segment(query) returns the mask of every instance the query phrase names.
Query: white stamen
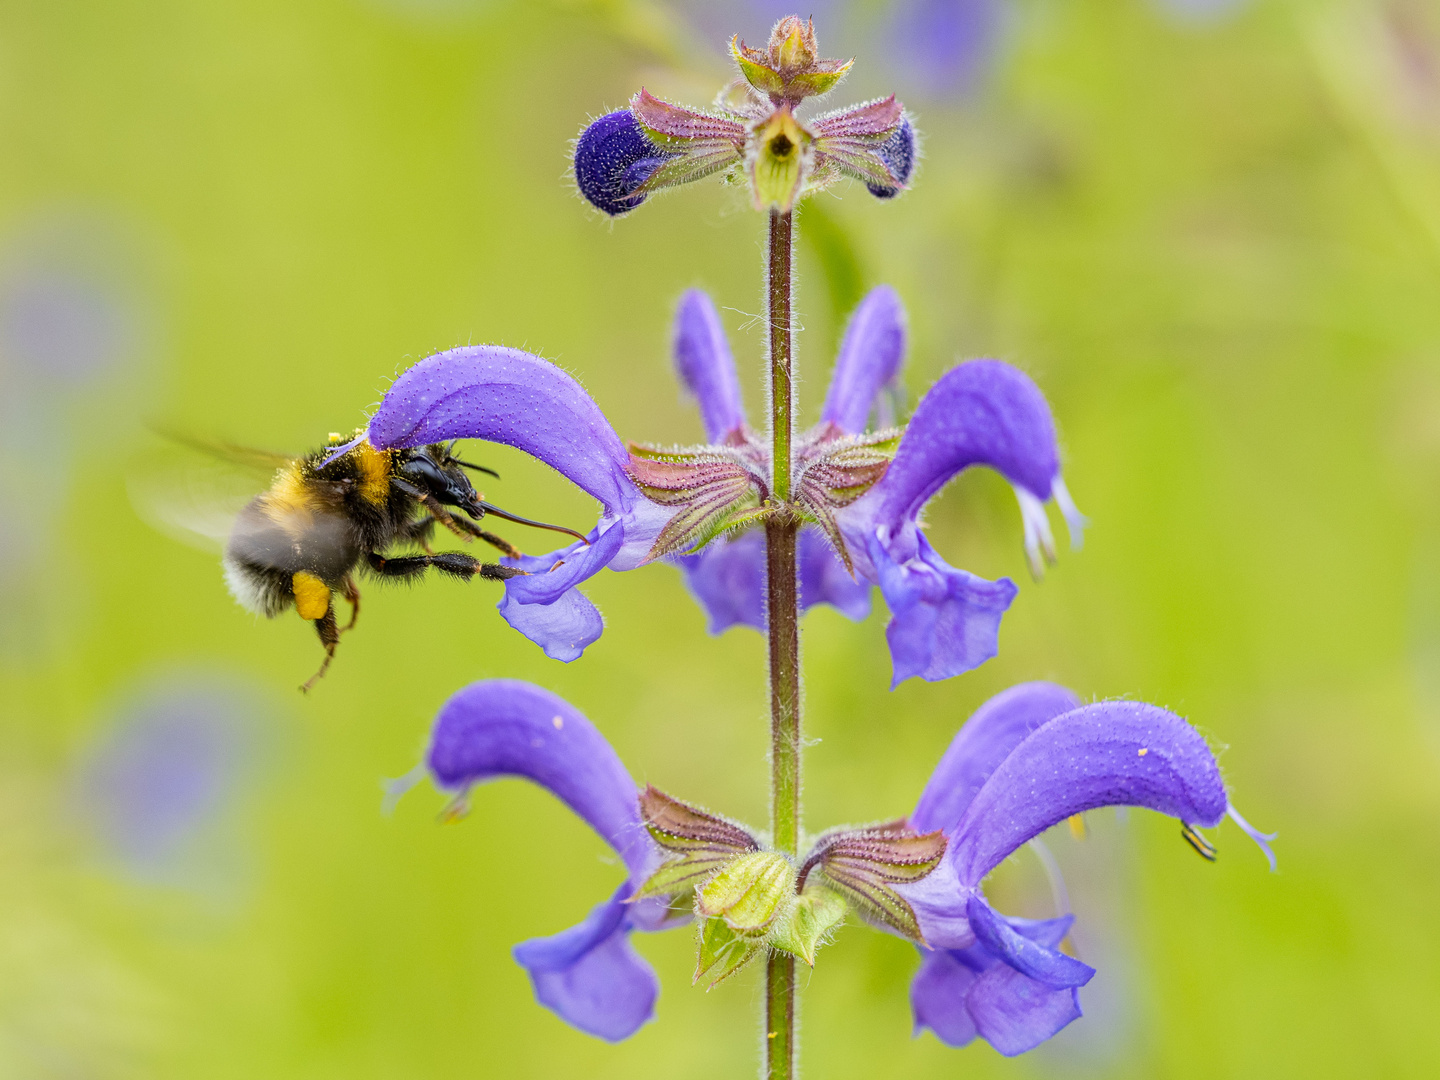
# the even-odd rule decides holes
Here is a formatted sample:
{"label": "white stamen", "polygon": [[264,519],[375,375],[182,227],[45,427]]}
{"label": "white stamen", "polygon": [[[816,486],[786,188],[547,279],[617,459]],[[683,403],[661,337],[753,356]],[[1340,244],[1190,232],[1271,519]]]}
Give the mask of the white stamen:
{"label": "white stamen", "polygon": [[1052,482],[1052,495],[1067,523],[1072,551],[1083,548],[1084,530],[1089,524],[1088,518],[1078,510],[1063,480],[1058,474]]}
{"label": "white stamen", "polygon": [[1032,493],[1017,485],[1012,485],[1021,509],[1024,534],[1024,548],[1032,575],[1037,581],[1043,577],[1045,563],[1053,564],[1056,559],[1053,535],[1043,502]]}
{"label": "white stamen", "polygon": [[1278,833],[1263,833],[1247,822],[1233,806],[1227,804],[1227,814],[1261,849],[1267,858],[1272,873],[1277,871],[1277,860],[1269,844],[1278,837]]}

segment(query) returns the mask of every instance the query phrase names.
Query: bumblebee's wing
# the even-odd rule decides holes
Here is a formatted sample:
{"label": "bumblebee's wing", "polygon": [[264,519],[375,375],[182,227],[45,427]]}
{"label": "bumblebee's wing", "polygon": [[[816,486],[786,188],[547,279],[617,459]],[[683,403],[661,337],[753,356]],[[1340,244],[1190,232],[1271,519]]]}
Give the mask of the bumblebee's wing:
{"label": "bumblebee's wing", "polygon": [[127,493],[138,516],[158,531],[189,546],[213,553],[220,553],[240,511],[272,483],[277,470],[292,462],[293,458],[195,439],[169,436],[133,461],[127,475]]}
{"label": "bumblebee's wing", "polygon": [[214,459],[270,476],[296,459],[299,455],[291,455],[237,445],[223,440],[213,440],[165,428],[155,428],[156,434],[175,445]]}

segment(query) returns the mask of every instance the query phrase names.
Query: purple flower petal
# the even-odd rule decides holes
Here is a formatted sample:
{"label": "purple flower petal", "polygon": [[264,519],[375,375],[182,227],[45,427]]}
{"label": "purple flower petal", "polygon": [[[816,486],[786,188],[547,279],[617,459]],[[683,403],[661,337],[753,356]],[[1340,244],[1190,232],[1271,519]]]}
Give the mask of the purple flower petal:
{"label": "purple flower petal", "polygon": [[997,767],[974,798],[954,832],[947,858],[954,861],[960,881],[971,888],[1021,844],[1073,814],[1106,805],[1141,805],[1195,825],[1212,826],[1224,816],[1228,803],[1218,767],[1204,739],[1184,720],[1156,706],[1116,700],[1087,706],[1060,715],[1031,734]]}
{"label": "purple flower petal", "polygon": [[425,761],[437,788],[462,794],[476,783],[502,776],[519,776],[546,788],[585,821],[620,854],[630,872],[630,886],[638,885],[659,858],[639,816],[636,784],[604,737],[578,710],[553,693],[519,680],[495,679],[474,683],[453,695],[439,711]]}
{"label": "purple flower petal", "polygon": [[889,286],[878,286],[867,295],[852,316],[840,349],[822,413],[822,420],[832,423],[846,433],[857,434],[866,430],[868,420],[880,391],[897,380],[906,349],[905,312],[898,296]]}
{"label": "purple flower petal", "polygon": [[537,1001],[577,1029],[614,1043],[629,1037],[653,1017],[659,982],[651,966],[634,951],[627,938],[631,928],[624,898],[632,889],[627,882],[613,897],[594,908],[583,922],[552,937],[528,940],[514,947],[513,956],[529,972]]}
{"label": "purple flower petal", "polygon": [[[966,948],[933,950],[922,954],[922,965],[911,984],[911,1000],[917,1031],[929,1026],[946,1046],[964,1046],[980,1034],[1000,1052],[1014,1056],[1043,1042],[1080,1014],[1074,988],[1053,989],[1002,962],[989,948],[978,942]],[[1050,920],[1003,919],[1010,932],[1044,948],[1053,950],[1063,939],[1073,919],[1068,917]]]}
{"label": "purple flower petal", "polygon": [[687,588],[707,614],[709,633],[717,635],[734,625],[749,626],[763,631],[766,582],[765,536],[761,531],[751,530],[730,538],[717,539],[696,554],[681,556],[676,560],[684,573]]}
{"label": "purple flower petal", "polygon": [[626,213],[640,205],[646,196],[636,192],[673,154],[663,150],[650,140],[629,109],[606,114],[590,124],[577,141],[574,160],[575,179],[582,195],[593,205],[612,217]]}
{"label": "purple flower petal", "polygon": [[1055,430],[1048,405],[1035,383],[1019,369],[995,360],[973,360],[950,369],[920,400],[887,473],[863,501],[874,499],[880,505],[876,520],[896,526],[915,519],[923,505],[960,471],[975,465],[989,466],[1042,501],[1049,498],[1059,469]]}
{"label": "purple flower petal", "polygon": [[713,303],[703,291],[694,288],[683,295],[677,310],[674,329],[673,354],[677,374],[684,387],[697,398],[708,443],[724,443],[730,435],[743,429],[746,419],[735,367],[722,325]]}
{"label": "purple flower petal", "polygon": [[[967,905],[969,893],[959,880],[952,862],[945,858],[932,872],[916,882],[895,884],[893,888],[909,903],[914,913],[926,946],[936,949],[960,949],[974,945],[975,936],[969,924]],[[885,924],[872,924],[881,929],[889,929]]]}
{"label": "purple flower petal", "polygon": [[[1095,973],[1093,968],[1020,932],[990,908],[979,895],[971,895],[967,907],[970,924],[978,943],[999,959],[1017,971],[1054,989],[1077,987],[1088,983]],[[1068,926],[1067,920],[1051,920],[1064,923]]]}
{"label": "purple flower petal", "polygon": [[894,198],[908,183],[913,171],[916,154],[916,142],[913,128],[906,118],[891,136],[877,148],[876,152],[885,166],[894,178],[900,182],[900,187],[867,182],[866,187],[872,195],[884,199]]}
{"label": "purple flower petal", "polygon": [[981,972],[967,963],[964,952],[949,950],[936,950],[922,954],[922,965],[911,983],[910,996],[916,1029],[930,1028],[945,1045],[956,1048],[968,1045],[979,1032],[969,1014],[968,994]]}
{"label": "purple flower petal", "polygon": [[821,532],[814,528],[804,528],[799,534],[797,555],[801,611],[819,604],[830,604],[851,620],[859,622],[868,617],[871,607],[869,582],[852,577]]}
{"label": "purple flower petal", "polygon": [[541,647],[547,656],[555,660],[568,663],[578,659],[586,648],[601,636],[604,626],[603,617],[591,601],[577,590],[572,589],[548,604],[527,604],[507,594],[497,606],[500,615],[514,629]]}
{"label": "purple flower petal", "polygon": [[893,615],[886,634],[892,657],[892,688],[914,675],[935,682],[968,671],[997,654],[999,621],[1018,590],[1008,578],[992,582],[946,564],[931,548],[923,533],[912,533],[913,555],[900,563],[878,538],[870,543],[870,564]]}
{"label": "purple flower petal", "polygon": [[967,996],[967,1006],[980,1035],[998,1051],[1009,1057],[1029,1051],[1055,1035],[1068,1024],[1081,1016],[1076,988],[1055,989],[1038,980],[1032,979],[1005,964],[997,964],[977,979]]}
{"label": "purple flower petal", "polygon": [[1059,715],[1079,707],[1079,700],[1070,690],[1049,682],[1032,682],[1013,686],[985,702],[960,729],[941,759],[920,798],[909,822],[920,833],[940,829],[949,834],[955,829],[972,800],[997,766],[1033,731]]}
{"label": "purple flower petal", "polygon": [[[681,556],[676,560],[685,574],[688,589],[707,614],[709,632],[717,635],[732,626],[742,625],[763,631],[766,584],[765,535],[758,530],[749,530],[729,539],[718,539],[694,555]],[[800,532],[797,555],[801,611],[822,603],[829,603],[854,621],[864,621],[870,610],[870,583],[853,579],[820,532],[808,527]]]}
{"label": "purple flower petal", "polygon": [[426,358],[402,374],[390,388],[369,425],[369,440],[378,448],[411,447],[458,438],[476,438],[513,446],[550,465],[600,502],[608,515],[618,515],[642,498],[626,472],[627,451],[599,407],[574,378],[555,365],[520,350],[492,345],[455,348]]}

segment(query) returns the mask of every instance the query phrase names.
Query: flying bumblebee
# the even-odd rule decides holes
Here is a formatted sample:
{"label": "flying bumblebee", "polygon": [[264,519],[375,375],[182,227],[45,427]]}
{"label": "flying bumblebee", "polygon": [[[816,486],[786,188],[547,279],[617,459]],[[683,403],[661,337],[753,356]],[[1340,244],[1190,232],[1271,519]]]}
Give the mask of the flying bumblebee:
{"label": "flying bumblebee", "polygon": [[[318,671],[300,689],[307,692],[328,670],[341,634],[355,627],[360,607],[357,570],[382,579],[414,580],[432,568],[453,578],[503,580],[524,572],[456,551],[434,552],[429,544],[437,523],[466,542],[479,539],[511,558],[521,554],[511,543],[477,525],[486,515],[586,539],[574,530],[517,516],[486,502],[464,470],[494,474],[492,470],[456,458],[453,443],[380,451],[364,439],[342,450],[343,436],[331,434],[328,447],[298,458],[181,440],[215,455],[252,465],[266,464],[276,469],[270,488],[249,501],[233,520],[224,544],[223,569],[230,592],[243,607],[271,619],[293,606],[302,618],[314,623],[326,654]],[[336,595],[347,600],[351,615],[342,629],[334,608]],[[419,547],[424,554],[392,554],[393,547]]]}

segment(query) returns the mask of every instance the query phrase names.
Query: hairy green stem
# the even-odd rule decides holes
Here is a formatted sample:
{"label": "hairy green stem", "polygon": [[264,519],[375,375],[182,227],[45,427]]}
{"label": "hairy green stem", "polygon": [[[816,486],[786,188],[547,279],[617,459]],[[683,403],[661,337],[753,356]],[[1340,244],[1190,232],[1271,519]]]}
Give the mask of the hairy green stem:
{"label": "hairy green stem", "polygon": [[[775,848],[794,857],[798,852],[800,800],[800,668],[796,550],[799,521],[785,509],[767,522],[767,625],[771,722],[771,826]],[[792,293],[793,213],[770,212],[767,268],[768,334],[773,498],[784,507],[791,495],[793,408]],[[771,1080],[792,1080],[795,1074],[795,957],[772,950],[766,967],[765,1076]]]}

